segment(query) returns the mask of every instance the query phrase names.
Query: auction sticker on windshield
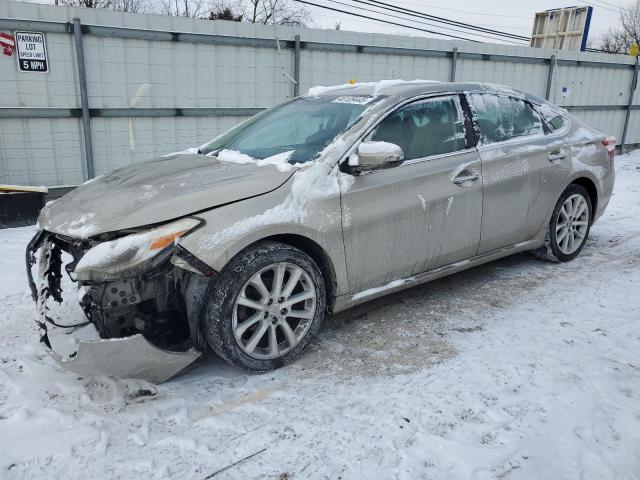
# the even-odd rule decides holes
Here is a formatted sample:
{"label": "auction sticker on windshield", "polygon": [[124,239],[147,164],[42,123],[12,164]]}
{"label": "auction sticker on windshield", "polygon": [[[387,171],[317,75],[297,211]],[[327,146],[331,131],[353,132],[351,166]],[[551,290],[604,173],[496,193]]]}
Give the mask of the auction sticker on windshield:
{"label": "auction sticker on windshield", "polygon": [[368,103],[374,99],[370,96],[339,96],[331,102],[336,103],[340,103],[357,104],[364,105]]}
{"label": "auction sticker on windshield", "polygon": [[45,35],[40,32],[15,32],[15,39],[17,51],[19,70],[23,72],[40,72],[44,73],[48,72],[48,62]]}

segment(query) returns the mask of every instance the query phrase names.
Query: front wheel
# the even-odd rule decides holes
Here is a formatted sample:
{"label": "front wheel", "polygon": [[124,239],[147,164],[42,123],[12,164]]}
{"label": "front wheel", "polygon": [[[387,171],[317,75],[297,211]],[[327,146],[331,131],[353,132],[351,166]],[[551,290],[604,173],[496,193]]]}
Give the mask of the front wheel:
{"label": "front wheel", "polygon": [[572,260],[579,254],[587,240],[592,220],[592,204],[588,192],[581,185],[571,184],[563,193],[557,203],[552,215],[543,247],[535,251],[536,256],[547,260],[565,262]]}
{"label": "front wheel", "polygon": [[217,354],[233,365],[253,371],[266,371],[276,369],[294,360],[301,355],[318,330],[326,311],[326,290],[322,273],[314,261],[299,249],[283,243],[266,241],[249,247],[234,257],[209,287],[205,296],[200,321],[208,343]]}

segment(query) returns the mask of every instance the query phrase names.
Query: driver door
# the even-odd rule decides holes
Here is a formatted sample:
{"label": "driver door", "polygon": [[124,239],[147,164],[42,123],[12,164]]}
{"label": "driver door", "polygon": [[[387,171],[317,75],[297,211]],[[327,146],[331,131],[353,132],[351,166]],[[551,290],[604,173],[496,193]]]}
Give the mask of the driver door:
{"label": "driver door", "polygon": [[480,161],[475,149],[466,147],[466,121],[457,94],[413,101],[398,108],[385,117],[364,140],[383,141],[400,145],[406,158],[395,166],[364,172],[356,176],[351,186],[344,186],[341,196],[343,231],[350,291],[355,293],[474,256],[480,240],[482,209],[482,187]]}

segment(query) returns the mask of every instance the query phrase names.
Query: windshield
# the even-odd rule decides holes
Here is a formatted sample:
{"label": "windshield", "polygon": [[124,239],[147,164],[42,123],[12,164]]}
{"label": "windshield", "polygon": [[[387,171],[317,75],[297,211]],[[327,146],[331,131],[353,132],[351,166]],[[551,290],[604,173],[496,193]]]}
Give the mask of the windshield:
{"label": "windshield", "polygon": [[214,153],[224,149],[238,151],[257,159],[262,159],[286,152],[293,151],[288,163],[302,163],[313,159],[339,134],[355,123],[365,109],[375,102],[372,96],[335,96],[300,97],[281,105],[268,109],[227,132],[200,149],[203,154]]}

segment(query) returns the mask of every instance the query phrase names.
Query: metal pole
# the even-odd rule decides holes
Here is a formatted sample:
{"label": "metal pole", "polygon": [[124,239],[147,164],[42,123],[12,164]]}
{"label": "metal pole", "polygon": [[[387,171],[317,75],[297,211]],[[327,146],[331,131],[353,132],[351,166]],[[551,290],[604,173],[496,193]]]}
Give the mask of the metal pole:
{"label": "metal pole", "polygon": [[294,85],[294,97],[299,96],[300,84],[300,35],[295,35],[294,40],[295,40],[294,49],[294,79],[296,83]]}
{"label": "metal pole", "polygon": [[91,134],[91,123],[89,110],[87,84],[86,75],[81,24],[80,18],[73,18],[73,28],[75,44],[79,83],[80,88],[84,139],[86,162],[86,171],[87,179],[94,178],[94,169]]}
{"label": "metal pole", "polygon": [[455,82],[456,78],[456,71],[458,55],[458,48],[454,47],[452,52],[451,63],[450,76],[450,80],[451,82]]}
{"label": "metal pole", "polygon": [[634,70],[631,84],[630,89],[627,107],[626,109],[623,130],[620,142],[620,152],[622,153],[625,144],[629,121],[630,119],[631,108],[633,104],[634,95],[637,85],[638,81],[638,77],[639,57],[636,57],[636,61],[634,66]]}
{"label": "metal pole", "polygon": [[550,98],[551,89],[553,80],[553,76],[556,62],[556,55],[552,55],[550,58],[547,81],[546,85],[545,98],[547,100],[551,99]]}

